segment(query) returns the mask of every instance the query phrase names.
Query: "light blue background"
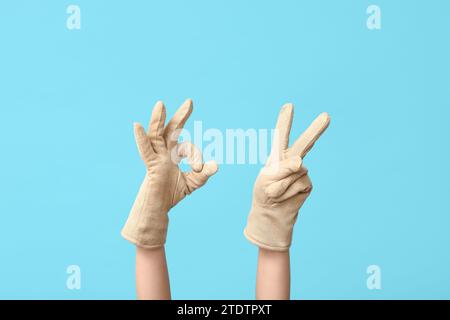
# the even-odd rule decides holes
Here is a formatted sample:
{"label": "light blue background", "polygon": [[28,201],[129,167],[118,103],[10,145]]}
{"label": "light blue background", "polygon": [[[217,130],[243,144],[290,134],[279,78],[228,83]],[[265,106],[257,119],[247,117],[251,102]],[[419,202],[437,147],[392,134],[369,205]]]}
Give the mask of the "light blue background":
{"label": "light blue background", "polygon": [[[328,111],[333,119],[329,129],[305,161],[316,189],[301,211],[292,246],[292,297],[301,299],[324,298],[355,299],[404,298],[450,298],[450,169],[449,22],[450,2],[446,1],[163,1],[2,1],[0,4],[0,216],[0,298],[55,298],[59,299],[134,298],[134,248],[119,235],[145,171],[135,147],[132,132],[132,121],[147,123],[153,103],[161,98],[171,115],[186,97],[194,98],[195,107],[187,128],[192,129],[194,120],[202,120],[204,128],[273,128],[280,105],[290,101],[297,105],[291,138],[295,138],[319,112]],[[215,178],[172,210],[167,247],[173,298],[254,298],[257,250],[242,235],[251,201],[252,186],[260,165],[223,165]],[[366,28],[366,7],[374,3],[382,8],[382,30],[372,32]],[[369,291],[366,286],[366,267],[374,263],[382,267],[382,290]],[[82,30],[70,32],[66,27],[66,7],[73,3],[81,6]],[[82,288],[78,292],[66,289],[66,266],[78,264],[82,271]]]}

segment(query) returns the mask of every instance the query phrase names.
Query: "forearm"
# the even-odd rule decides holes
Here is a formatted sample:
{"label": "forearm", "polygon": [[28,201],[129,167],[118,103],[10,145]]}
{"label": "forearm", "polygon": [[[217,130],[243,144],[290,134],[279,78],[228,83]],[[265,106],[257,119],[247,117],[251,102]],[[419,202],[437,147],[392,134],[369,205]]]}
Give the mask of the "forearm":
{"label": "forearm", "polygon": [[168,272],[164,247],[153,249],[146,249],[136,246],[136,286],[138,299],[145,300],[167,300],[171,298]]}
{"label": "forearm", "polygon": [[256,299],[261,300],[286,300],[290,299],[290,260],[289,251],[282,252],[272,251],[260,248],[259,250],[256,287]]}

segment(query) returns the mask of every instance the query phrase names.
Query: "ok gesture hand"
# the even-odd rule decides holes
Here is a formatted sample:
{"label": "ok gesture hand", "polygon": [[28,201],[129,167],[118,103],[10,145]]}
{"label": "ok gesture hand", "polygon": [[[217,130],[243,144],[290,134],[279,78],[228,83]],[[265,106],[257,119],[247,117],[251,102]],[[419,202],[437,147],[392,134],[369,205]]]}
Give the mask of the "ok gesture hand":
{"label": "ok gesture hand", "polygon": [[[203,163],[201,152],[190,142],[177,143],[180,132],[192,111],[192,101],[188,98],[166,125],[166,110],[163,102],[157,102],[153,110],[149,126],[148,132],[137,122],[134,126],[134,132],[137,146],[140,154],[146,166],[146,175],[122,232],[124,238],[144,248],[152,248],[164,245],[166,238],[168,223],[168,211],[185,197],[206,183],[209,178],[217,172],[218,166],[214,161]],[[182,172],[178,164],[185,156],[193,170],[189,172]]]}

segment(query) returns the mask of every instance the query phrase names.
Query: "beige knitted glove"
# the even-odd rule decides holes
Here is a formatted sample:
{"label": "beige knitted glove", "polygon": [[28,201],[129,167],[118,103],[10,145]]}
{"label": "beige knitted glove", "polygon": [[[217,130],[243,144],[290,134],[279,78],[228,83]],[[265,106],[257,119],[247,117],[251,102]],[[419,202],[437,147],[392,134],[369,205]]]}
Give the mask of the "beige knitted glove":
{"label": "beige knitted glove", "polygon": [[[218,169],[217,164],[213,161],[203,164],[201,152],[188,142],[178,144],[178,139],[180,132],[192,111],[192,102],[189,98],[178,110],[165,127],[166,110],[162,102],[158,102],[153,110],[148,134],[139,123],[135,123],[134,130],[136,142],[141,156],[147,168],[147,172],[138,194],[122,232],[123,237],[136,245],[146,248],[154,248],[164,245],[166,238],[168,223],[168,211],[187,195],[205,184],[209,177],[216,173]],[[193,171],[189,172],[182,172],[177,164],[186,156]]]}
{"label": "beige knitted glove", "polygon": [[265,166],[261,171],[254,185],[252,206],[244,233],[248,240],[262,248],[275,251],[287,251],[291,245],[292,231],[298,215],[298,211],[312,190],[312,185],[306,170],[302,165],[302,160],[328,126],[330,119],[328,113],[323,113],[316,118],[310,126],[298,139],[291,148],[288,148],[290,131],[293,117],[293,104],[287,104],[281,109],[277,123],[270,156]]}

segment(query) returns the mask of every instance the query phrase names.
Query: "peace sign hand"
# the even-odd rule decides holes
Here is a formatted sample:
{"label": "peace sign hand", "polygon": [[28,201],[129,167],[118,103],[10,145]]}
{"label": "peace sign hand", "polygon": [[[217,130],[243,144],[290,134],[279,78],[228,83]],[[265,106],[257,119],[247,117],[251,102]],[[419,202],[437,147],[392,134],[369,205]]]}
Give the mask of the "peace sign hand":
{"label": "peace sign hand", "polygon": [[303,159],[329,125],[331,119],[327,113],[320,114],[289,149],[289,136],[293,118],[293,104],[285,104],[279,114],[272,145],[271,153],[267,162],[257,178],[254,186],[252,207],[244,233],[248,240],[260,247],[270,250],[279,251],[285,251],[289,249],[291,243],[293,227],[298,215],[298,211],[312,191],[312,184],[308,176],[308,171],[303,165]]}

